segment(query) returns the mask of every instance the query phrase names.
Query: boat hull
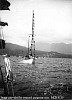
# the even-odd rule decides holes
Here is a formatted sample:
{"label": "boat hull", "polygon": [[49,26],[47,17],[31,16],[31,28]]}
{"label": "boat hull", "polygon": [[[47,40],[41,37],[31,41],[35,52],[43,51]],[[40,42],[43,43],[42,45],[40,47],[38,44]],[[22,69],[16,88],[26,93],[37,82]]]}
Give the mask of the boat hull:
{"label": "boat hull", "polygon": [[34,59],[26,59],[25,61],[25,59],[21,61],[18,63],[23,63],[32,64]]}

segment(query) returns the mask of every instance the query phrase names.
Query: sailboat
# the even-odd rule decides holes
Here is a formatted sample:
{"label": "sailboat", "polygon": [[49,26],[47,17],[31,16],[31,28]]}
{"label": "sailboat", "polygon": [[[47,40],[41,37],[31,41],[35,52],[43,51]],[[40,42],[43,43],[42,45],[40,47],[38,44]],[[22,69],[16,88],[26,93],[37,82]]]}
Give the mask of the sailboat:
{"label": "sailboat", "polygon": [[34,10],[33,10],[32,23],[32,34],[30,34],[29,33],[29,38],[30,37],[30,35],[31,35],[32,40],[31,38],[31,45],[29,49],[29,39],[28,40],[28,54],[23,58],[25,59],[19,62],[20,63],[24,63],[31,64],[35,64],[35,58],[36,60],[35,55],[35,45],[34,32],[34,24],[35,26],[34,19]]}

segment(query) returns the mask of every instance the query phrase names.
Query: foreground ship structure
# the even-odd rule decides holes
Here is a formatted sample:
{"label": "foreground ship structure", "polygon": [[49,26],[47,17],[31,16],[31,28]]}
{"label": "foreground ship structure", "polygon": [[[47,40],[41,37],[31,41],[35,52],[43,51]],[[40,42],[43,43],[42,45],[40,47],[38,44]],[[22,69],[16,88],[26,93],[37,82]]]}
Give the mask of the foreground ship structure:
{"label": "foreground ship structure", "polygon": [[[2,94],[3,92],[2,96],[8,96],[6,97],[10,96],[14,96],[13,84],[13,80],[12,77],[10,77],[9,81],[5,76],[4,74],[7,74],[5,73],[7,72],[3,73],[3,68],[2,67],[4,66],[5,69],[5,65],[1,65],[0,66],[0,74],[2,81],[3,88],[0,88],[0,92],[3,91]],[[3,34],[3,27],[8,26],[8,23],[6,22],[1,21],[1,18],[0,20],[0,50],[2,51],[2,55],[4,55],[3,49],[4,51],[5,47],[5,42]],[[5,10],[11,10],[9,8],[10,4],[7,0],[0,0],[0,11]],[[10,73],[10,76],[14,76],[13,75],[13,73]]]}

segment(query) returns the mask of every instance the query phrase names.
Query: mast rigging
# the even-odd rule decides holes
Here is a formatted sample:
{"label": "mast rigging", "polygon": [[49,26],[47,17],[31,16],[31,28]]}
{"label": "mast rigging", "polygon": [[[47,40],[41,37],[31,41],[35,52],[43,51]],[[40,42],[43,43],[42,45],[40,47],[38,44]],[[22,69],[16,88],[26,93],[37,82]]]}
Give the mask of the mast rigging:
{"label": "mast rigging", "polygon": [[[34,10],[33,10],[32,23],[32,32],[31,36],[32,34],[31,46],[31,56],[35,55],[35,46],[34,33],[34,29],[35,25],[34,20]],[[34,52],[33,54],[33,50],[34,48]]]}

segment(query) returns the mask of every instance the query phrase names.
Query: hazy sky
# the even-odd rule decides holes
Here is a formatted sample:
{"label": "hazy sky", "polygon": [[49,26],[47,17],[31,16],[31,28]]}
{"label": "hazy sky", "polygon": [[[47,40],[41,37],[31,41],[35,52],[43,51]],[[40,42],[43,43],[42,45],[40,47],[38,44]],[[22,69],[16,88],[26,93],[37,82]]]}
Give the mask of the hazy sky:
{"label": "hazy sky", "polygon": [[27,46],[28,37],[29,36],[27,35],[32,33],[32,12],[34,9],[35,17],[35,36],[36,34],[35,38],[36,42],[40,42],[55,43],[63,42],[68,43],[72,43],[72,1],[70,0],[7,0],[11,3],[10,10],[11,11],[0,11],[0,16],[2,20],[3,21],[8,22],[8,26],[5,26],[3,30],[4,30],[4,35],[6,42],[17,43],[15,44],[23,45]]}

